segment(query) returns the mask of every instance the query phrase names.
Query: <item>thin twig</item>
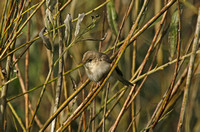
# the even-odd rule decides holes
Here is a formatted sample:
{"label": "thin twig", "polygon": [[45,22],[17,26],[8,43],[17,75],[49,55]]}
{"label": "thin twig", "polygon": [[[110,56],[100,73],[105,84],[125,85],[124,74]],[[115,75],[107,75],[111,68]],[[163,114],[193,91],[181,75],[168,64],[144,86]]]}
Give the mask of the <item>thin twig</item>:
{"label": "thin twig", "polygon": [[3,56],[6,52],[7,50],[11,45],[16,38],[17,36],[22,30],[28,22],[40,7],[41,5],[42,7],[42,4],[46,1],[44,0],[36,7],[36,8],[32,13],[26,20],[19,29],[18,31],[17,29],[17,31],[13,36],[11,40],[9,42],[4,50],[1,54],[0,56],[0,60],[1,60]]}
{"label": "thin twig", "polygon": [[42,127],[40,131],[44,131],[56,116],[66,107],[69,103],[77,94],[81,92],[81,91],[89,82],[89,80],[86,80],[84,84],[82,85],[69,97],[67,98],[69,99],[65,100],[66,101],[62,103],[62,104],[55,113],[52,113],[54,114],[50,117],[49,118],[45,123],[43,127]]}
{"label": "thin twig", "polygon": [[189,89],[191,85],[191,82],[192,76],[195,60],[196,54],[195,54],[198,48],[198,44],[200,33],[200,7],[199,9],[198,16],[197,20],[196,31],[195,30],[193,45],[192,50],[192,54],[190,58],[189,67],[187,76],[186,85],[184,91],[183,99],[182,103],[180,116],[177,128],[177,132],[179,132],[181,128],[183,121],[185,113],[185,110],[187,105],[188,99],[188,95]]}
{"label": "thin twig", "polygon": [[[151,132],[156,125],[163,113],[167,105],[167,104],[169,101],[171,93],[175,84],[176,78],[178,73],[179,61],[177,61],[175,66],[174,75],[170,86],[167,93],[166,97],[164,99],[162,104],[161,105],[160,110],[159,108],[157,115],[156,113],[155,119],[152,126],[151,126],[150,130]],[[181,41],[181,37],[180,33],[181,29],[180,13],[179,16],[179,23],[177,41],[178,41],[177,44],[178,42],[177,51],[177,58],[175,59],[179,60],[180,56],[180,51]],[[179,4],[178,5],[179,7]]]}
{"label": "thin twig", "polygon": [[[115,51],[115,50],[117,46],[118,41],[120,37],[120,35],[124,26],[125,22],[133,7],[134,0],[131,0],[131,1],[125,14],[121,23],[119,31],[115,40],[114,44],[113,55]],[[138,20],[138,22],[139,22],[139,21]]]}
{"label": "thin twig", "polygon": [[26,129],[21,119],[17,114],[15,110],[9,101],[8,105],[13,114],[17,120],[21,127],[24,132],[26,131]]}
{"label": "thin twig", "polygon": [[[137,18],[136,22],[132,27],[124,43],[121,47],[122,52],[121,54],[122,54],[129,42],[129,41],[133,34],[141,18],[142,13],[143,13],[146,8],[147,5],[149,1],[148,0],[144,0],[146,1],[144,2],[141,10]],[[133,92],[134,92],[136,85],[137,84],[134,84],[131,89],[127,98],[126,97],[126,101],[125,101],[123,106],[115,122],[112,126],[109,131],[112,132],[114,132],[123,114],[125,110],[126,106],[128,103],[131,97]],[[121,57],[116,58],[118,59]],[[120,51],[119,54],[120,55]]]}
{"label": "thin twig", "polygon": [[[0,62],[6,58],[6,57],[20,49],[27,45],[30,46],[34,43],[32,42],[34,42],[40,38],[37,34],[34,38],[35,39],[30,40],[30,41],[23,44],[19,44],[21,45],[18,47],[17,47],[5,55],[6,56],[0,55],[3,57],[0,57]],[[93,12],[98,10],[107,4],[110,0],[108,0],[106,1],[97,7],[91,10],[86,13],[85,14],[85,15],[89,15],[89,14],[93,13]],[[45,35],[46,35],[51,32],[53,32],[53,30],[56,30],[65,26],[63,23],[62,25],[61,25],[57,27],[54,28],[56,29],[53,29],[50,31],[44,34]],[[74,22],[78,20],[78,18],[76,18],[71,21]],[[28,48],[26,48],[24,52],[25,53]],[[42,6],[40,5],[39,5],[37,6]]]}
{"label": "thin twig", "polygon": [[[21,88],[23,92],[27,92],[25,84],[23,79],[22,76],[21,72],[18,66],[18,64],[15,64],[15,68],[16,68],[19,80],[19,82],[21,86]],[[42,124],[36,115],[35,117],[34,121],[35,120],[37,125],[41,128]],[[31,111],[33,111],[31,103],[28,98],[28,106],[31,112],[34,113]],[[13,57],[13,61],[15,61],[16,57],[15,59],[15,54]],[[24,96],[26,99],[26,94]]]}

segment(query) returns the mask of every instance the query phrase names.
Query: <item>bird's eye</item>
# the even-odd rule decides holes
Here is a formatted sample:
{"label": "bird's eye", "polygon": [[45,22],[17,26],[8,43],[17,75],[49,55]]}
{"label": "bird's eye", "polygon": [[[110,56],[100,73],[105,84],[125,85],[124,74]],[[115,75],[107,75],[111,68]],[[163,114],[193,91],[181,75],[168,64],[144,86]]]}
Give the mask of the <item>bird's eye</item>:
{"label": "bird's eye", "polygon": [[93,59],[89,59],[88,62],[91,62],[92,60]]}

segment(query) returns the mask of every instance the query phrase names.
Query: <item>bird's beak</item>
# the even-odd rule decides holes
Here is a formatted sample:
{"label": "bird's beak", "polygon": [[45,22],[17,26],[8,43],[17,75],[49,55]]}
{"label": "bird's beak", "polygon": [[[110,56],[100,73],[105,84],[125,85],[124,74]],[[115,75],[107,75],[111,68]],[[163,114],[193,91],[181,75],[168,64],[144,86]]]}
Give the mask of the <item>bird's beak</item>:
{"label": "bird's beak", "polygon": [[80,65],[84,66],[85,65],[85,61],[82,60],[80,64]]}
{"label": "bird's beak", "polygon": [[82,60],[80,64],[84,65],[86,63],[83,61]]}

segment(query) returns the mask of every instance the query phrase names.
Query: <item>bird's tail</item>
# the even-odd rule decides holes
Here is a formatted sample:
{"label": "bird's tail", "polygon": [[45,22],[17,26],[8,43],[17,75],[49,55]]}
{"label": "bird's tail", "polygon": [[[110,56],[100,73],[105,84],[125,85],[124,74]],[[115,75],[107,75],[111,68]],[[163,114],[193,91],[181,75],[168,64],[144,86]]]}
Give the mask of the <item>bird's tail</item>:
{"label": "bird's tail", "polygon": [[115,69],[117,70],[113,71],[117,73],[114,73],[119,81],[126,85],[127,86],[133,86],[133,84],[129,82],[129,81],[122,77],[124,76],[122,75],[121,70],[119,74],[119,69]]}

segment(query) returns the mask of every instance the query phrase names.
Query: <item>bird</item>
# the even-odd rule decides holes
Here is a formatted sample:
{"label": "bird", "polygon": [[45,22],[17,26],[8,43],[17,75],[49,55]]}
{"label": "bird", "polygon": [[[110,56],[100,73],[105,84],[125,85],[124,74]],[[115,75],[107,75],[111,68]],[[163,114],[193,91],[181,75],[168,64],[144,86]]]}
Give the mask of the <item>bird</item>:
{"label": "bird", "polygon": [[[96,51],[88,51],[84,53],[82,60],[83,65],[86,73],[88,77],[91,81],[98,82],[102,80],[107,75],[111,68],[111,64],[112,62],[108,55],[104,53]],[[134,85],[127,80],[123,78],[123,74],[122,73],[118,67],[118,65],[114,70],[112,74],[111,73],[111,78],[117,79],[118,80],[127,86],[132,86]]]}

